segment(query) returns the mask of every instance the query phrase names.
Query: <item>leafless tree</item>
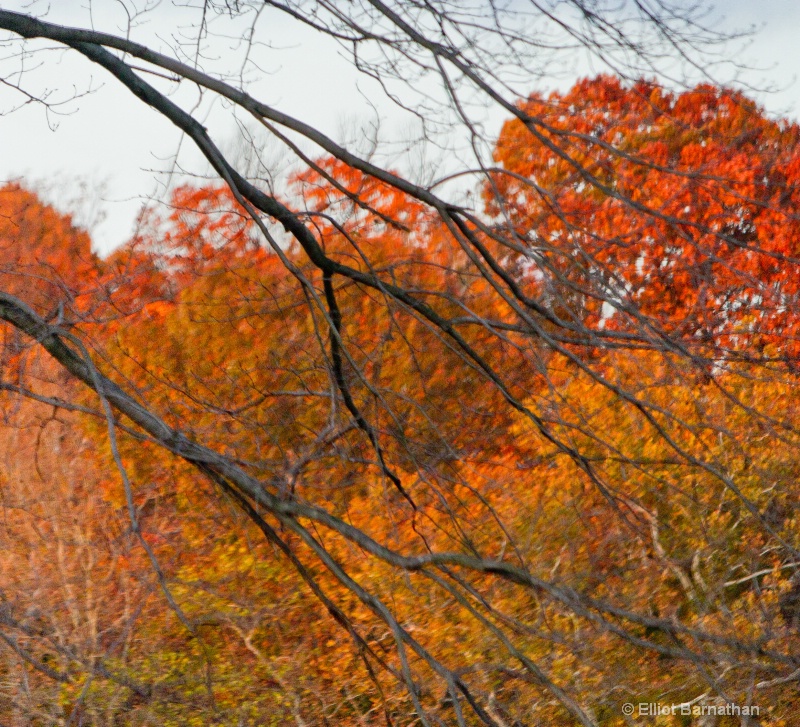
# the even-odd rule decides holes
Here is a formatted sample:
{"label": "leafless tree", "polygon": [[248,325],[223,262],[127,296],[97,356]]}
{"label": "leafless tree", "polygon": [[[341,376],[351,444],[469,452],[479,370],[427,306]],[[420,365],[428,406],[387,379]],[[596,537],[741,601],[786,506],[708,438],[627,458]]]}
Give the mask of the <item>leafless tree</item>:
{"label": "leafless tree", "polygon": [[[182,131],[247,213],[262,242],[287,267],[317,326],[319,353],[326,365],[331,391],[285,391],[275,396],[329,407],[331,428],[314,432],[316,448],[283,467],[242,462],[228,444],[198,436],[191,414],[175,425],[173,413],[148,402],[70,327],[79,314],[68,306],[50,318],[12,294],[0,292],[0,317],[96,394],[96,406],[86,415],[102,418],[128,501],[133,532],[140,526],[132,494],[141,484],[129,477],[117,439],[136,436],[192,466],[259,529],[348,635],[375,683],[400,683],[419,724],[530,724],[536,709],[513,685],[522,685],[580,725],[600,725],[627,686],[602,677],[616,668],[586,653],[584,639],[608,639],[639,659],[663,659],[661,690],[668,692],[671,665],[681,664],[705,686],[698,699],[755,702],[758,692],[790,685],[800,672],[774,593],[761,593],[760,582],[775,566],[741,561],[736,572],[711,566],[726,545],[711,538],[692,552],[676,544],[659,498],[684,502],[688,518],[712,516],[695,487],[715,487],[716,514],[736,511],[762,539],[762,551],[778,554],[787,584],[800,555],[776,503],[785,493],[764,469],[748,470],[749,449],[701,397],[669,402],[651,395],[646,382],[610,377],[601,355],[636,357],[640,352],[682,380],[717,381],[718,393],[754,433],[792,450],[797,431],[766,401],[742,400],[724,375],[792,388],[794,361],[732,343],[714,347],[697,329],[669,325],[628,296],[623,274],[578,244],[569,257],[556,240],[522,230],[502,182],[505,176],[563,220],[565,229],[610,244],[614,235],[561,210],[558,194],[495,162],[492,118],[515,118],[531,147],[542,148],[572,171],[572,185],[593,188],[635,217],[670,226],[683,241],[719,263],[715,244],[741,249],[748,232],[736,215],[713,228],[688,213],[674,217],[656,202],[616,188],[591,157],[609,155],[656,174],[686,175],[673,160],[661,167],[605,140],[601,132],[565,130],[526,110],[526,96],[579,55],[628,80],[650,77],[674,86],[731,77],[730,34],[718,33],[698,9],[679,2],[435,0],[259,0],[186,2],[191,25],[169,30],[170,11],[183,4],[120,1],[130,22],[121,34],[51,23],[47,13],[0,11],[6,62],[21,66],[2,75],[28,99],[51,102],[26,86],[25,65],[46,43],[76,52]],[[453,474],[464,447],[453,442],[457,422],[441,423],[433,397],[381,390],[363,357],[344,331],[355,300],[377,300],[388,318],[414,319],[443,359],[460,370],[514,426],[504,431],[535,438],[555,461],[571,461],[575,477],[601,495],[627,547],[640,549],[653,574],[668,574],[684,594],[690,612],[662,613],[580,578],[561,575],[562,555],[538,563],[533,516],[512,522],[465,473]],[[423,181],[387,144],[336,141],[308,120],[293,117],[249,93],[249,80],[259,76],[258,48],[273,41],[268,24],[279,17],[338,45],[357,70],[419,120],[416,151],[443,159],[441,174]],[[373,181],[418,205],[463,258],[459,268],[443,270],[436,286],[414,288],[348,234],[347,220],[362,214],[413,237],[406,218],[380,209],[367,190]],[[203,98],[223,99],[248,136],[256,128],[289,153],[293,170],[311,171],[340,194],[343,205],[322,211],[258,172],[225,155],[196,113],[172,100],[176,85],[198,88]],[[494,644],[494,652],[455,659],[370,580],[339,555],[351,546],[374,567],[405,578],[398,588],[430,590]],[[355,479],[384,482],[397,522],[412,520],[419,531],[413,547],[355,525],[325,499],[318,461],[338,456]],[[660,439],[657,457],[621,447],[616,435],[598,427],[590,402],[577,402],[561,374],[548,368],[556,357]],[[730,612],[729,589],[748,587],[764,621],[744,634]],[[549,642],[601,676],[590,685],[575,667],[535,656]],[[430,547],[427,518],[446,512],[452,548]],[[185,397],[185,408],[242,424],[248,416]],[[320,158],[334,159],[368,180],[354,192]],[[403,431],[405,404],[422,413],[435,435]],[[292,684],[279,678],[297,724],[309,724],[304,703]],[[477,529],[450,478],[468,488],[485,513]],[[53,670],[25,651],[9,614],[5,642],[40,670]],[[407,374],[424,393],[426,375],[411,342],[406,350]],[[382,625],[395,651],[388,657],[357,612]],[[231,620],[227,625],[260,660],[250,624]],[[693,446],[710,435],[730,440],[735,456]],[[625,473],[652,482],[653,499],[625,489]],[[78,665],[99,679],[121,678],[97,658]],[[326,226],[351,244],[349,257],[328,251]],[[606,312],[606,319],[587,318],[580,306],[588,298]],[[121,683],[143,699],[159,696],[150,685]],[[466,420],[487,413],[463,400],[458,416]],[[159,575],[165,596],[184,619],[167,576]],[[463,292],[474,278],[485,286],[479,301]],[[334,447],[336,437],[358,438],[362,449]],[[54,402],[54,394],[18,389],[16,393]],[[786,592],[781,607],[792,614],[792,591]],[[403,721],[386,706],[380,719]],[[300,246],[300,259],[287,254],[288,244]],[[484,206],[465,191],[485,195]],[[790,250],[781,264],[797,263]],[[645,586],[662,590],[663,578]]]}

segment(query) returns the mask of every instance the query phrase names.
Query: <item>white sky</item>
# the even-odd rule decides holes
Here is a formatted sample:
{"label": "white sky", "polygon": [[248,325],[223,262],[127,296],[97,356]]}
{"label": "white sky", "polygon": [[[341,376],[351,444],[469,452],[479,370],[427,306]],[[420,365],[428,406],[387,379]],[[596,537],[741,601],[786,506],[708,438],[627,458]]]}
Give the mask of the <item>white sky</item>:
{"label": "white sky", "polygon": [[[104,253],[127,239],[143,199],[157,193],[164,179],[153,171],[170,169],[180,138],[174,127],[123,89],[109,76],[72,52],[52,51],[28,62],[43,64],[27,76],[28,89],[52,92],[51,100],[66,99],[91,87],[99,89],[66,104],[60,117],[34,103],[0,116],[0,183],[12,179],[25,180],[63,207],[79,209],[79,220],[91,228],[97,249]],[[347,120],[375,117],[367,98],[378,104],[383,136],[402,135],[411,120],[386,102],[378,102],[379,93],[369,81],[355,75],[333,44],[300,32],[277,15],[266,18],[274,47],[263,50],[260,59],[266,73],[254,87],[262,100],[318,126],[335,137]],[[781,90],[758,98],[772,112],[796,117],[800,111],[800,84],[794,79],[800,71],[800,2],[793,0],[728,0],[722,6],[727,27],[760,26],[754,40],[741,59],[764,69],[748,76],[755,85],[775,84]],[[215,141],[223,147],[233,145],[236,132],[228,111],[218,104],[215,108],[201,107]],[[87,27],[91,21],[87,0],[57,0],[48,20]],[[96,27],[115,33],[124,21],[119,0],[94,0],[92,17]],[[198,174],[208,169],[192,149],[181,149],[180,165]],[[24,100],[17,92],[0,84],[0,112],[6,112]],[[184,82],[173,98],[189,110],[198,97]],[[1,9],[23,11],[31,0],[0,0]],[[0,61],[0,79],[16,80],[7,73],[19,66],[18,61]],[[92,203],[100,204],[106,220],[95,223]],[[32,6],[42,12],[46,6],[37,0]],[[174,19],[180,25],[180,9],[173,9]],[[157,35],[160,29],[150,27],[146,32]]]}

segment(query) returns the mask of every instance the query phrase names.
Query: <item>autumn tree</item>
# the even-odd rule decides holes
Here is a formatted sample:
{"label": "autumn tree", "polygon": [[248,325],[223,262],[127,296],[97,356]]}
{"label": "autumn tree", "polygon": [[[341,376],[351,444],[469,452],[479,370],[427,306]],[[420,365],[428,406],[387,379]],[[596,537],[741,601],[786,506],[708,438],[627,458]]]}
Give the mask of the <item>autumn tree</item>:
{"label": "autumn tree", "polygon": [[[486,3],[367,2],[204,2],[192,51],[139,44],[137,21],[158,9],[141,7],[124,35],[60,25],[26,14],[0,10],[0,23],[14,48],[39,39],[75,50],[179,128],[203,153],[221,184],[178,188],[167,213],[148,213],[128,247],[86,269],[72,269],[54,306],[9,287],[0,297],[0,315],[25,351],[11,350],[15,393],[84,414],[72,424],[98,445],[91,466],[117,484],[114,504],[125,512],[139,572],[160,599],[114,667],[62,652],[63,699],[82,720],[136,724],[212,719],[225,723],[368,724],[625,724],[621,702],[766,703],[760,724],[790,724],[797,677],[798,580],[795,516],[797,127],[768,117],[744,95],[711,83],[668,92],[662,81],[677,59],[708,69],[717,40],[692,12],[663,2],[608,7],[591,3],[533,4],[529,13]],[[238,31],[250,20],[243,64],[259,40],[261,13],[285,17],[342,44],[359,69],[421,115],[427,142],[442,142],[441,117],[471,153],[469,162],[427,184],[251,96],[242,78],[202,67],[210,37],[226,16]],[[198,119],[169,96],[178,78],[246,113],[295,157],[295,166],[281,184],[237,169]],[[527,96],[545,68],[578,45],[618,74],[582,82],[566,93]],[[25,378],[24,358],[44,349],[70,378],[59,397]],[[8,639],[23,668],[53,677],[37,646]],[[494,107],[509,118],[497,140],[488,138],[472,108]],[[101,713],[106,688],[125,697],[117,713]],[[64,230],[64,250],[78,233],[46,211]],[[442,86],[444,97],[425,94],[430,78]],[[33,97],[17,74],[9,81]]]}

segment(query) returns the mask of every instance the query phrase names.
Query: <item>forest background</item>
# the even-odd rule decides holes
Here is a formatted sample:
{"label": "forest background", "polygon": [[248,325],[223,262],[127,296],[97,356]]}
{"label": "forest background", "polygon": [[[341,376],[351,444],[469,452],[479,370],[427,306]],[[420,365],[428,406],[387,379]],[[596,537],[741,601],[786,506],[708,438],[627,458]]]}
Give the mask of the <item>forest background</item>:
{"label": "forest background", "polygon": [[[716,84],[710,70],[727,65],[730,39],[678,4],[534,3],[530,12],[489,2],[198,3],[194,35],[157,50],[134,41],[139,24],[158,16],[158,5],[141,5],[121,35],[54,24],[46,16],[0,10],[9,59],[23,67],[59,44],[100,67],[197,145],[213,171],[210,178],[172,187],[167,204],[144,209],[130,241],[102,258],[85,230],[17,181],[0,188],[0,317],[3,321],[0,565],[0,717],[11,725],[275,724],[412,725],[795,725],[800,584],[797,534],[800,127],[769,115],[740,88]],[[279,12],[342,44],[360,71],[394,92],[407,83],[421,127],[405,161],[366,131],[343,143],[247,94],[248,65],[223,75],[205,71],[204,40],[226,19],[256,23],[263,12]],[[170,89],[182,79],[259,123],[241,126],[243,144],[225,154]],[[578,47],[616,71],[582,80],[561,92],[531,92],[556,57]],[[424,150],[445,150],[454,124],[470,157],[445,170],[424,163]],[[684,704],[724,715],[630,715],[624,704]],[[51,97],[33,94],[22,69],[3,82],[50,111]],[[491,137],[480,111],[494,103],[507,119]],[[709,74],[698,84],[681,64]],[[271,155],[279,142],[292,161]],[[432,77],[443,95],[426,95]]]}

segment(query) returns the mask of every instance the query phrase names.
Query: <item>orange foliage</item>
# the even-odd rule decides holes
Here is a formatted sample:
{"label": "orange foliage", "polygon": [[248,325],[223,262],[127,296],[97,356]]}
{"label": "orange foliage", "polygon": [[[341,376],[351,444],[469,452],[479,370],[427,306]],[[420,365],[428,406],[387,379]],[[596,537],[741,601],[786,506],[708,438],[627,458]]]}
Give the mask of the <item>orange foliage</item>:
{"label": "orange foliage", "polygon": [[[695,662],[678,658],[684,636],[648,625],[659,620],[712,633],[718,641],[692,645],[711,662],[728,640],[745,637],[760,645],[720,675],[727,693],[743,698],[775,666],[764,654],[798,647],[787,599],[796,587],[783,557],[744,503],[769,516],[773,535],[789,539],[796,528],[798,400],[794,375],[749,376],[747,350],[792,361],[797,354],[797,185],[800,151],[797,127],[769,120],[743,95],[704,87],[673,95],[645,82],[629,87],[602,77],[545,98],[533,95],[525,104],[546,139],[565,141],[571,160],[530,139],[518,120],[506,123],[497,145],[496,193],[486,193],[488,215],[507,215],[540,264],[518,265],[486,227],[470,229],[528,295],[591,329],[637,333],[635,312],[718,365],[713,377],[698,377],[693,361],[659,350],[550,347],[521,326],[516,310],[475,264],[470,248],[423,205],[337,161],[325,160],[293,181],[317,240],[333,260],[410,291],[460,334],[464,348],[385,291],[335,276],[329,282],[296,245],[268,248],[229,192],[215,187],[176,189],[169,214],[148,218],[138,239],[103,262],[92,258],[86,236],[19,187],[0,192],[3,283],[43,311],[65,295],[79,332],[104,354],[98,363],[176,429],[228,456],[284,501],[319,507],[397,552],[477,554],[523,568],[546,587],[529,588],[457,565],[402,571],[318,524],[308,530],[352,579],[387,605],[406,631],[482,696],[500,724],[566,725],[564,708],[496,635],[513,632],[515,647],[590,710],[603,727],[625,725],[617,703],[633,692],[637,702],[693,698],[707,687]],[[118,450],[133,491],[125,493],[101,416],[46,418],[55,403],[27,403],[5,422],[3,485],[14,495],[0,565],[3,588],[18,589],[9,612],[24,614],[45,593],[60,634],[78,656],[48,650],[44,630],[23,643],[66,676],[58,688],[41,678],[32,691],[63,721],[78,713],[84,724],[201,724],[211,712],[223,724],[417,724],[416,705],[398,677],[404,668],[392,630],[283,519],[264,514],[276,534],[271,541],[195,468],[120,427]],[[13,381],[98,412],[98,401],[28,352],[16,353]],[[453,707],[432,667],[411,652],[415,698],[442,721],[453,720]],[[778,686],[762,725],[783,726],[791,705],[790,687]],[[479,350],[522,403],[516,408],[464,350]],[[556,591],[615,605],[615,616],[551,597]],[[8,682],[36,671],[13,654],[0,666]],[[129,521],[127,496],[159,569],[146,558]],[[38,471],[20,460],[48,443]],[[48,279],[45,288],[20,285],[21,275]],[[91,603],[75,597],[73,588],[92,590]],[[731,473],[739,498],[716,472]],[[31,571],[19,567],[19,553],[30,553]]]}
{"label": "orange foliage", "polygon": [[34,194],[13,183],[0,188],[0,284],[3,290],[22,299],[42,312],[48,312],[57,301],[78,308],[86,304],[86,298],[94,292],[97,260],[91,249],[89,237],[85,232],[73,226],[70,218],[62,216],[50,207],[42,204]]}
{"label": "orange foliage", "polygon": [[[519,120],[506,122],[497,144],[495,158],[505,169],[535,182],[534,186],[501,172],[494,178],[503,207],[487,191],[491,212],[508,214],[523,237],[581,290],[580,296],[560,290],[563,300],[573,300],[572,314],[592,325],[635,332],[636,322],[628,313],[633,309],[661,325],[669,335],[688,341],[699,341],[719,355],[741,354],[751,347],[777,346],[794,361],[797,355],[799,281],[793,267],[800,251],[800,220],[796,212],[800,203],[800,127],[787,122],[770,120],[756,104],[740,93],[704,85],[676,95],[645,81],[627,87],[611,76],[582,81],[564,94],[534,95],[521,107],[539,120],[539,131],[565,151],[532,142]],[[603,300],[617,300],[616,310]]]}

